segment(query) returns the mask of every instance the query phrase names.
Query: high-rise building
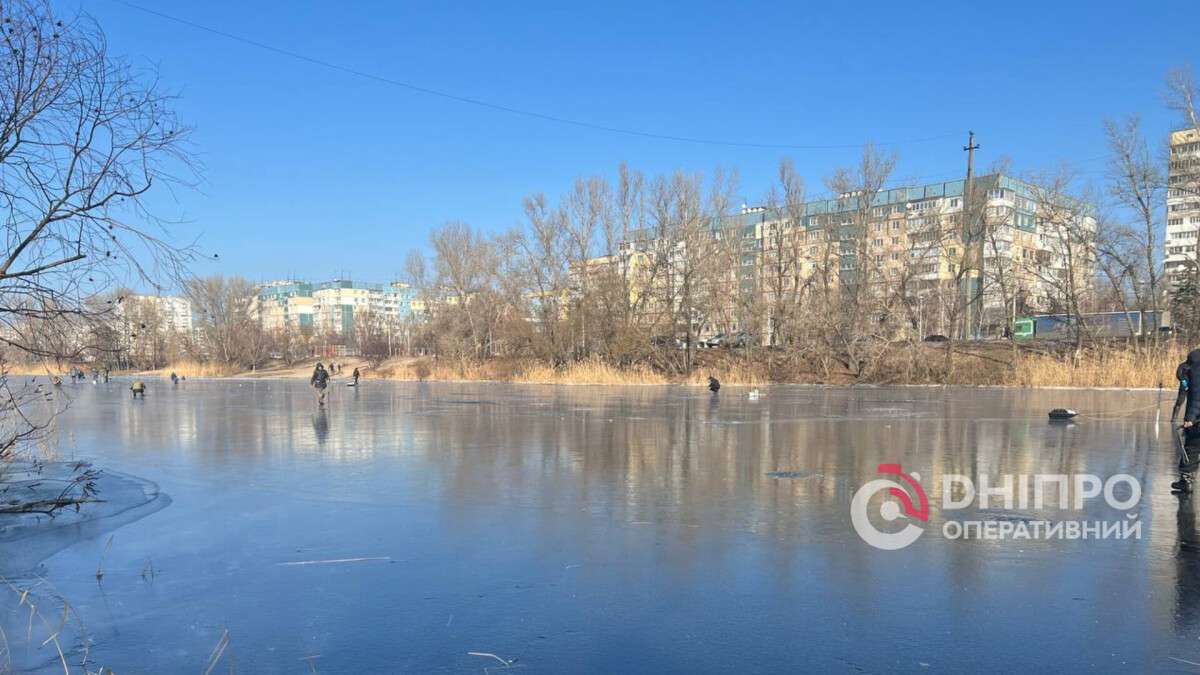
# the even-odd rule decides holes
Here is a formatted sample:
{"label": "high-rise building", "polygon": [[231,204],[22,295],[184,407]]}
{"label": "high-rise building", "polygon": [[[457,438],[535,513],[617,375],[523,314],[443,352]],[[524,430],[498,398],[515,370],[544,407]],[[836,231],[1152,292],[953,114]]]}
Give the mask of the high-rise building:
{"label": "high-rise building", "polygon": [[1200,132],[1196,129],[1186,129],[1173,132],[1170,138],[1170,157],[1169,161],[1166,234],[1164,240],[1164,270],[1169,281],[1178,282],[1184,275],[1195,272],[1197,264],[1197,248],[1200,231]]}
{"label": "high-rise building", "polygon": [[175,296],[143,295],[134,295],[125,298],[123,303],[119,304],[117,309],[118,315],[128,320],[129,315],[134,312],[135,308],[143,313],[155,316],[160,324],[161,329],[173,333],[191,335],[193,328],[193,316],[191,303],[187,298]]}
{"label": "high-rise building", "polygon": [[187,298],[175,296],[145,295],[132,295],[124,298],[116,307],[111,325],[115,332],[119,354],[118,359],[131,358],[137,363],[153,366],[164,364],[174,358],[185,356],[185,350],[193,341],[194,322],[192,304]]}

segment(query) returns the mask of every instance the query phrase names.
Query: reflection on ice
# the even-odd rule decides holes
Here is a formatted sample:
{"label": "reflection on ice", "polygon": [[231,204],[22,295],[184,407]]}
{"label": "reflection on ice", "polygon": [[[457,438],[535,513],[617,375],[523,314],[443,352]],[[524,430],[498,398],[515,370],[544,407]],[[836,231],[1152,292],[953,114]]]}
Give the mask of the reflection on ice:
{"label": "reflection on ice", "polygon": [[[1194,504],[1168,494],[1175,456],[1169,436],[1155,428],[1154,392],[1036,392],[988,389],[771,387],[753,402],[738,388],[597,387],[367,382],[356,388],[332,387],[328,408],[318,411],[304,382],[194,381],[152,389],[146,400],[131,403],[116,383],[82,390],[63,423],[72,452],[105,467],[158,482],[174,505],[116,531],[100,589],[92,576],[106,537],[81,533],[79,542],[42,563],[45,576],[84,618],[93,642],[92,661],[122,672],[197,670],[227,628],[239,668],[251,672],[292,669],[319,653],[318,672],[463,672],[483,667],[469,652],[496,653],[534,672],[845,670],[961,669],[964,662],[1012,672],[1036,659],[1040,669],[1099,669],[1163,667],[1171,656],[1195,661],[1200,622]],[[956,542],[928,535],[901,551],[883,552],[862,544],[850,526],[848,507],[856,488],[875,477],[879,463],[896,463],[929,478],[930,502],[940,504],[939,474],[1129,473],[1143,484],[1141,541]],[[1120,413],[1063,427],[1047,424],[1046,410],[1067,405],[1084,413]],[[976,518],[1056,518],[1031,509],[1017,514],[978,512]],[[290,561],[371,561],[287,566]],[[139,572],[153,562],[153,582]]]}

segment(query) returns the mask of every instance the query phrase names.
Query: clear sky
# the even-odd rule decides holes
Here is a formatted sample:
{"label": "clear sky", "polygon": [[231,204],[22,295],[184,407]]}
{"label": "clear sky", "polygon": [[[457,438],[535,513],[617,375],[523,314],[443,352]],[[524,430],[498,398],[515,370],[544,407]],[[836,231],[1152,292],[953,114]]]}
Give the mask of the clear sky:
{"label": "clear sky", "polygon": [[456,102],[309,63],[140,11],[115,0],[53,0],[64,9],[80,8],[100,21],[114,52],[157,67],[162,81],[180,93],[179,113],[192,126],[205,169],[202,189],[160,205],[165,214],[190,221],[173,232],[221,256],[196,268],[199,273],[241,274],[257,280],[291,276],[322,280],[343,272],[363,281],[389,281],[401,271],[407,250],[426,245],[429,228],[455,218],[486,229],[503,229],[520,221],[522,196],[532,192],[562,195],[576,175],[612,174],[621,160],[650,173],[723,167],[740,171],[742,196],[752,203],[768,189],[781,157],[792,156],[813,194],[833,167],[853,161],[857,145],[871,139],[899,152],[899,179],[948,180],[963,174],[965,132],[976,131],[981,168],[1006,155],[1017,174],[1074,160],[1085,177],[1103,179],[1103,119],[1138,112],[1157,141],[1175,122],[1162,103],[1162,78],[1171,65],[1200,64],[1194,2],[829,3],[757,2],[450,3],[136,0],[142,7],[361,72],[502,105],[600,125],[652,133],[777,146],[843,146],[823,149],[762,148],[679,142],[593,130]]}

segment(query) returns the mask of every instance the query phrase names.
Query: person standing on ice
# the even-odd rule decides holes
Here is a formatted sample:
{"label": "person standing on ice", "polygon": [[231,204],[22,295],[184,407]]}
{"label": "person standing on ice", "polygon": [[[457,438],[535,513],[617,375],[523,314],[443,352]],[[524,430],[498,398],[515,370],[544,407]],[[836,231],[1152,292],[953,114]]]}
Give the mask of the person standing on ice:
{"label": "person standing on ice", "polygon": [[1200,373],[1200,349],[1195,349],[1188,354],[1187,360],[1177,371],[1180,381],[1180,397],[1186,400],[1182,431],[1183,435],[1182,450],[1179,465],[1181,474],[1179,480],[1171,484],[1173,492],[1188,494],[1192,492],[1197,468],[1200,468],[1200,396],[1192,380],[1193,374]]}

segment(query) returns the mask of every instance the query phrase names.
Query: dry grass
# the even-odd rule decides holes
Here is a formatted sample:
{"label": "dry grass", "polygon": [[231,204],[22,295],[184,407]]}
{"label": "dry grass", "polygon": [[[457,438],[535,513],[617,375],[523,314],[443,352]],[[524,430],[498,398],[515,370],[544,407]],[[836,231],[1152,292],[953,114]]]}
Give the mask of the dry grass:
{"label": "dry grass", "polygon": [[670,381],[663,375],[645,366],[621,368],[593,359],[556,367],[530,360],[498,359],[484,361],[418,358],[414,359],[399,359],[387,362],[377,368],[366,371],[368,377],[402,380],[466,381],[501,381],[550,384],[617,384],[626,385],[665,384]]}
{"label": "dry grass", "polygon": [[[954,372],[948,377],[944,371],[944,351],[938,346],[900,347],[886,355],[871,382],[893,384],[934,384],[1001,385],[1024,387],[1097,387],[1134,388],[1175,387],[1174,372],[1176,365],[1186,357],[1187,347],[1173,344],[1137,350],[1118,345],[1086,350],[1075,362],[1069,353],[1053,353],[1012,349],[1008,344],[970,345],[954,355]],[[397,359],[367,373],[371,377],[405,380],[462,381],[498,381],[555,384],[600,385],[656,385],[676,383],[705,386],[710,375],[718,378],[723,384],[757,386],[773,382],[822,383],[826,379],[802,366],[773,364],[763,358],[748,360],[721,353],[706,355],[690,376],[675,376],[644,365],[618,367],[594,358],[557,367],[529,360],[497,359],[482,361],[421,358]],[[835,373],[834,383],[853,382],[849,374]]]}
{"label": "dry grass", "polygon": [[711,374],[726,384],[760,385],[770,381],[761,365],[749,364],[741,361],[714,364],[711,368],[698,369],[689,377],[672,376],[645,365],[615,366],[597,358],[567,364],[557,367],[531,360],[497,359],[485,361],[419,358],[393,360],[366,372],[367,377],[402,380],[461,381],[499,381],[544,384],[577,385],[660,385],[676,383],[705,386]]}
{"label": "dry grass", "polygon": [[1156,350],[1148,349],[1140,352],[1128,349],[1090,350],[1083,354],[1076,365],[1068,355],[1058,355],[1027,353],[1020,354],[1014,364],[1007,384],[1025,387],[1044,387],[1053,386],[1154,388],[1161,384],[1169,389],[1176,386],[1174,374],[1176,366],[1186,358],[1187,349],[1175,345],[1168,345]]}
{"label": "dry grass", "polygon": [[165,378],[169,377],[172,372],[182,377],[225,377],[238,374],[241,370],[234,366],[212,362],[180,361],[169,365],[164,368],[154,371],[150,371],[150,374]]}
{"label": "dry grass", "polygon": [[732,362],[716,363],[712,367],[695,369],[689,378],[683,379],[683,383],[693,385],[707,385],[709,376],[716,377],[722,384],[737,385],[750,385],[754,386],[767,384],[772,382],[764,363],[749,363],[743,360],[737,360]]}
{"label": "dry grass", "polygon": [[662,374],[646,366],[638,365],[623,368],[614,366],[597,359],[591,359],[573,363],[557,368],[543,364],[530,364],[514,374],[513,381],[550,384],[626,385],[656,385],[665,384],[670,381]]}
{"label": "dry grass", "polygon": [[89,364],[65,362],[60,364],[52,362],[34,362],[30,363],[5,363],[5,369],[8,374],[12,375],[29,376],[64,375],[69,372],[72,367],[78,367],[88,374],[94,366]]}
{"label": "dry grass", "polygon": [[[946,374],[942,345],[898,345],[889,349],[868,372],[866,381],[879,384],[936,384],[1139,388],[1174,387],[1174,369],[1186,356],[1187,346],[1174,343],[1139,350],[1120,345],[1097,346],[1084,351],[1075,362],[1068,351],[1037,351],[1024,347],[1015,351],[1009,343],[958,343],[952,372]],[[772,383],[851,383],[857,381],[851,372],[817,372],[816,367],[761,351],[748,360],[741,354],[709,349],[699,353],[697,365],[690,376],[678,375],[646,365],[616,366],[596,357],[555,367],[532,359],[498,358],[488,360],[398,357],[371,369],[359,360],[346,359],[339,377],[347,377],[356,365],[367,378],[415,381],[494,381],[570,385],[660,385],[669,384],[706,385],[709,375],[718,378],[723,384],[757,386]],[[267,368],[252,373],[217,363],[183,361],[142,375],[168,377],[171,372],[187,377],[309,377],[311,362]],[[14,364],[8,369],[11,374],[45,375],[47,366],[40,364]]]}

